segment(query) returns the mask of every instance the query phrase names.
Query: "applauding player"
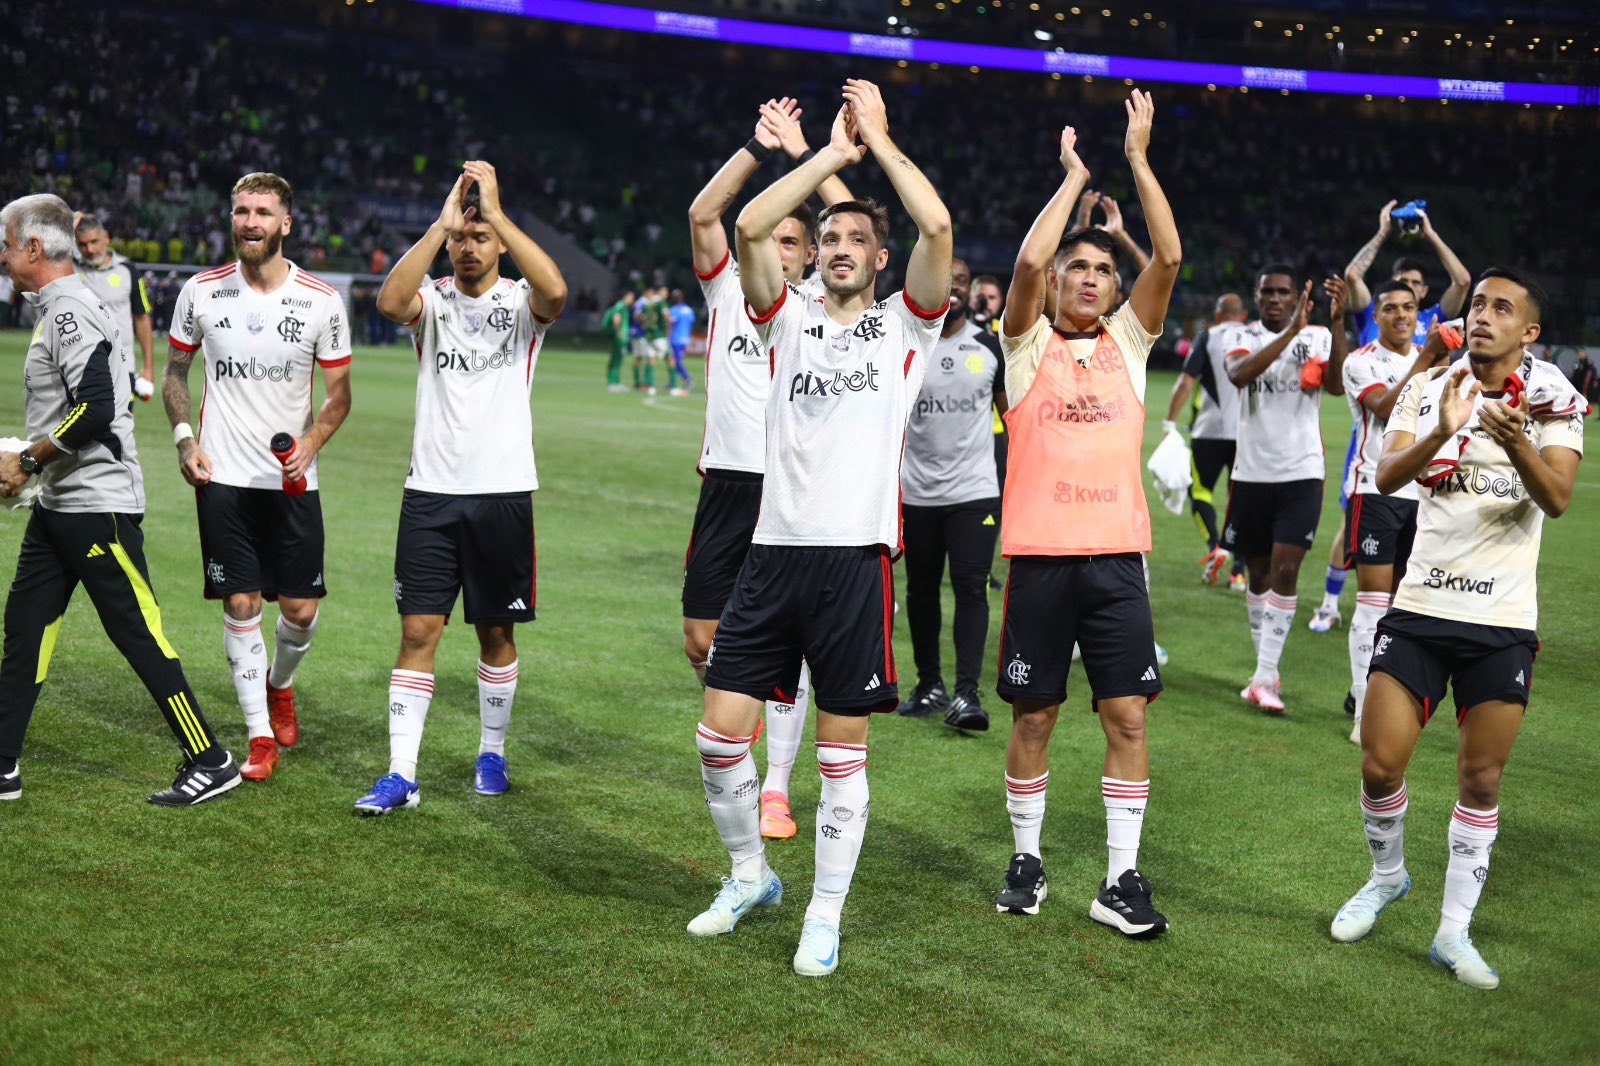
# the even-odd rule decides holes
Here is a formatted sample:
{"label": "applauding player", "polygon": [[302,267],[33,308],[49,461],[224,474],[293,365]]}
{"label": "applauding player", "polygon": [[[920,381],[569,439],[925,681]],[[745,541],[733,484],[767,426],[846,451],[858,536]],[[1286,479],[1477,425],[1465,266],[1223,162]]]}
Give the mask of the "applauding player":
{"label": "applauding player", "polygon": [[[893,609],[891,563],[899,545],[899,471],[906,422],[949,301],[951,217],[930,182],[890,139],[882,97],[871,82],[850,80],[827,147],[760,194],[740,214],[737,226],[740,284],[774,381],[766,406],[765,479],[753,541],[720,621],[707,666],[704,714],[696,733],[707,805],[734,867],[710,907],[688,924],[693,935],[726,934],[754,907],[779,903],[783,886],[767,866],[759,830],[756,769],[749,750],[764,700],[794,690],[803,658],[811,665],[822,785],[816,835],[816,883],[794,959],[796,973],[820,977],[838,966],[840,919],[868,819],[867,742],[869,713],[895,709],[898,690],[890,637]],[[888,264],[886,209],[867,200],[833,204],[820,215],[819,255],[825,294],[810,300],[787,281],[774,232],[824,180],[864,154],[863,144],[883,168],[920,232],[906,266],[906,288],[875,303],[875,275]]]}
{"label": "applauding player", "polygon": [[1516,271],[1492,268],[1482,273],[1470,298],[1465,325],[1467,354],[1444,371],[1410,378],[1390,415],[1375,486],[1388,494],[1413,481],[1421,482],[1415,547],[1391,609],[1378,624],[1361,728],[1362,766],[1361,808],[1373,866],[1368,883],[1339,910],[1332,923],[1333,939],[1349,942],[1366,935],[1385,906],[1405,896],[1411,885],[1404,859],[1405,771],[1422,729],[1453,687],[1459,728],[1458,799],[1451,819],[1441,921],[1429,951],[1431,960],[1471,986],[1494,989],[1500,981],[1467,936],[1469,923],[1485,882],[1497,829],[1500,779],[1529,700],[1535,655],[1538,651],[1536,574],[1543,520],[1561,516],[1569,506],[1582,449],[1585,403],[1553,364],[1536,361],[1525,348],[1538,338],[1547,298],[1535,282]]}
{"label": "applauding player", "polygon": [[[223,646],[249,736],[249,757],[239,772],[246,780],[267,780],[278,763],[279,746],[293,746],[299,735],[291,681],[317,630],[318,602],[326,593],[323,572],[324,535],[316,458],[350,410],[350,339],[343,303],[335,289],[282,256],[282,243],[292,227],[292,188],[276,174],[256,173],[240,178],[232,192],[232,237],[237,261],[194,275],[182,288],[174,310],[163,396],[184,476],[195,489],[207,598],[224,600]],[[199,424],[192,429],[188,372],[197,350],[202,351],[205,391]],[[270,669],[261,632],[262,599],[275,600],[280,608]],[[315,367],[322,370],[326,399],[313,415],[312,377]],[[278,455],[273,440],[280,435],[290,438],[288,451]]]}
{"label": "applauding player", "polygon": [[[537,488],[529,397],[532,375],[546,330],[563,309],[568,290],[557,265],[502,210],[495,168],[483,161],[468,161],[434,224],[396,264],[378,294],[379,312],[410,327],[419,360],[412,459],[404,489],[396,549],[394,589],[402,624],[401,646],[389,684],[390,768],[354,806],[359,814],[376,815],[419,804],[417,765],[421,738],[433,691],[436,648],[459,593],[463,595],[465,620],[476,628],[480,652],[477,667],[481,735],[473,786],[480,795],[502,794],[509,788],[504,748],[518,674],[514,624],[535,618],[535,548],[531,492]],[[431,282],[425,276],[443,245],[454,274]],[[500,276],[499,259],[508,252],[523,277],[518,283]]]}
{"label": "applauding player", "polygon": [[[1147,357],[1161,330],[1182,257],[1176,222],[1147,158],[1154,108],[1150,95],[1136,90],[1125,104],[1128,120],[1124,147],[1152,239],[1152,257],[1119,308],[1114,241],[1103,229],[1078,229],[1062,237],[1074,201],[1089,179],[1071,126],[1062,131],[1059,153],[1065,179],[1032,226],[1019,252],[1001,326],[1010,441],[1002,524],[1002,553],[1011,560],[1001,637],[998,694],[1013,706],[1013,725],[1005,760],[1006,803],[1014,831],[1014,852],[995,906],[1003,913],[1036,914],[1048,891],[1039,845],[1048,779],[1047,746],[1065,694],[1074,643],[1079,645],[1092,698],[1107,740],[1101,781],[1109,851],[1108,873],[1090,907],[1091,917],[1137,939],[1157,936],[1168,927],[1135,863],[1150,786],[1145,731],[1146,704],[1162,690],[1141,553],[1152,548],[1140,459]],[[1040,314],[1047,284],[1056,288],[1054,321]]]}

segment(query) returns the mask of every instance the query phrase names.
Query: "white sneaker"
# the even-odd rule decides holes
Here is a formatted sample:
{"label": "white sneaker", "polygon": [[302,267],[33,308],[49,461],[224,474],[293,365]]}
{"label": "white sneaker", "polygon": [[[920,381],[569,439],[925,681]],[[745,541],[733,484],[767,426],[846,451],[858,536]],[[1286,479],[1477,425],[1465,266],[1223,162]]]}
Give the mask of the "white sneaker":
{"label": "white sneaker", "polygon": [[836,969],[838,963],[839,931],[837,927],[822,918],[810,917],[804,920],[800,941],[793,959],[793,968],[798,975],[813,977],[828,975]]}
{"label": "white sneaker", "polygon": [[1430,947],[1429,956],[1432,963],[1453,973],[1457,979],[1473,987],[1485,989],[1495,989],[1501,981],[1498,972],[1487,964],[1464,931],[1450,936],[1436,935]]}
{"label": "white sneaker", "polygon": [[1361,721],[1358,716],[1353,723],[1352,729],[1348,738],[1351,743],[1359,746],[1361,743]]}
{"label": "white sneaker", "polygon": [[695,917],[687,926],[687,932],[697,936],[712,936],[731,932],[742,918],[759,906],[774,906],[781,903],[783,888],[775,873],[769,869],[764,879],[758,882],[745,882],[733,877],[722,878],[722,886],[709,908]]}
{"label": "white sneaker", "polygon": [[1330,930],[1333,939],[1342,943],[1352,942],[1366,935],[1371,929],[1378,915],[1387,905],[1404,897],[1412,886],[1409,876],[1403,873],[1401,882],[1397,884],[1385,883],[1373,878],[1341,907],[1334,918]]}
{"label": "white sneaker", "polygon": [[1342,625],[1342,616],[1337,607],[1330,607],[1326,605],[1319,605],[1308,623],[1308,627],[1312,632],[1325,633]]}
{"label": "white sneaker", "polygon": [[684,388],[674,388],[670,390],[670,395],[674,397],[686,397],[689,395],[689,391]]}

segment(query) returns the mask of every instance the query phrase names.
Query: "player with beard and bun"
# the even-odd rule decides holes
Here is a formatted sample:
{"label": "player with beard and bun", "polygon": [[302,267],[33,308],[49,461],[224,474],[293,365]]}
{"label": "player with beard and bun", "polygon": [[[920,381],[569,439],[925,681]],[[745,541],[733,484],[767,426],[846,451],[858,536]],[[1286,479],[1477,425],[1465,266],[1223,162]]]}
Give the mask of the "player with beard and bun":
{"label": "player with beard and bun", "polygon": [[[1297,605],[1296,588],[1301,562],[1313,542],[1321,511],[1325,468],[1320,426],[1320,390],[1332,356],[1332,333],[1325,327],[1308,325],[1312,282],[1306,281],[1297,296],[1295,271],[1287,265],[1271,264],[1259,271],[1254,296],[1260,319],[1235,328],[1225,359],[1226,376],[1240,392],[1236,451],[1222,545],[1247,564],[1247,615],[1257,658],[1255,671],[1240,696],[1268,715],[1281,715],[1286,710],[1280,692],[1279,663]],[[1329,392],[1342,389],[1329,378]]]}
{"label": "player with beard and bun", "polygon": [[[538,487],[529,401],[532,376],[546,331],[564,308],[568,289],[556,263],[503,211],[495,168],[485,161],[466,161],[435,222],[392,268],[377,297],[380,313],[410,328],[418,359],[413,448],[402,499],[396,546],[394,592],[403,632],[388,690],[390,758],[388,771],[353,806],[360,815],[381,815],[420,803],[417,767],[421,739],[433,692],[436,649],[459,594],[463,600],[465,621],[476,629],[480,744],[474,767],[474,791],[493,796],[509,790],[505,744],[518,677],[515,625],[535,618],[536,567],[532,493]],[[443,246],[453,274],[430,282],[426,274]],[[508,253],[523,279],[515,282],[500,275],[499,260]]]}
{"label": "player with beard and bun", "polygon": [[[689,205],[693,265],[707,306],[706,415],[698,464],[702,482],[685,562],[682,596],[684,652],[703,685],[710,645],[757,526],[765,467],[766,406],[772,380],[768,357],[744,309],[739,263],[734,261],[721,216],[747,180],[779,149],[796,159],[809,158],[799,121],[803,111],[788,97],[763,103],[753,138],[730,157]],[[787,839],[797,833],[788,798],[789,777],[801,742],[807,706],[808,674],[803,667],[795,687],[766,702],[767,770],[760,792],[760,834],[767,839]],[[820,280],[800,281],[816,255],[814,218],[808,205],[799,202],[772,232],[785,280],[820,293]],[[850,199],[849,189],[832,174],[816,188],[825,206]]]}
{"label": "player with beard and bun", "polygon": [[[901,472],[901,496],[906,575],[906,608],[919,680],[913,692],[897,709],[902,716],[921,717],[943,709],[946,724],[965,730],[987,731],[989,718],[980,701],[978,685],[989,620],[987,587],[998,527],[999,491],[993,454],[992,407],[1006,408],[1002,362],[995,337],[970,321],[967,311],[969,269],[963,259],[952,259],[950,306],[909,421]],[[956,605],[952,625],[956,654],[955,694],[946,694],[940,663],[941,590],[947,557]]]}
{"label": "player with beard and bun", "polygon": [[[891,636],[894,604],[891,565],[899,543],[899,473],[906,423],[948,305],[951,240],[950,214],[925,176],[892,142],[880,90],[869,81],[848,80],[828,146],[756,197],[740,214],[736,228],[742,289],[774,379],[766,410],[766,471],[758,523],[708,658],[704,712],[696,734],[707,805],[734,867],[709,908],[688,923],[693,935],[726,934],[755,907],[779,903],[783,887],[766,863],[759,828],[756,770],[750,751],[763,700],[793,689],[803,659],[812,669],[821,788],[815,845],[816,881],[792,965],[805,977],[830,974],[838,964],[840,918],[868,822],[867,745],[869,714],[894,709],[898,700]],[[907,263],[905,289],[875,303],[875,275],[887,265],[888,212],[870,200],[835,203],[820,215],[819,257],[826,293],[811,300],[787,281],[773,232],[827,178],[871,150],[920,231]]]}
{"label": "player with beard and bun", "polygon": [[[207,598],[224,600],[223,646],[249,735],[249,757],[239,772],[246,780],[266,781],[278,763],[279,748],[296,744],[298,728],[292,681],[317,629],[318,601],[327,594],[323,573],[324,536],[316,457],[350,412],[350,344],[344,304],[334,288],[282,256],[282,243],[292,227],[292,188],[275,173],[251,173],[239,179],[232,191],[232,239],[237,260],[193,276],[182,288],[174,308],[163,394],[184,478],[195,488]],[[198,350],[203,351],[204,396],[196,426],[192,429],[188,372]],[[261,631],[262,599],[275,600],[279,608],[270,668]],[[326,399],[314,412],[312,377],[321,368]]]}
{"label": "player with beard and bun", "polygon": [[1480,275],[1465,316],[1466,356],[1446,368],[1407,381],[1389,418],[1374,485],[1387,494],[1413,482],[1420,484],[1416,541],[1392,608],[1378,624],[1362,721],[1361,809],[1372,862],[1368,883],[1337,912],[1330,929],[1334,940],[1349,942],[1366,935],[1385,906],[1403,897],[1411,886],[1404,859],[1404,818],[1408,806],[1405,770],[1424,726],[1452,687],[1459,729],[1457,765],[1458,799],[1450,822],[1440,924],[1430,947],[1430,960],[1476,988],[1497,988],[1500,977],[1472,944],[1467,930],[1486,878],[1498,826],[1500,780],[1528,703],[1538,642],[1536,577],[1543,520],[1566,513],[1582,453],[1585,403],[1553,364],[1536,361],[1527,349],[1539,336],[1547,298],[1535,281],[1516,271],[1493,267]]}
{"label": "player with beard and bun", "polygon": [[[1098,227],[1061,235],[1090,174],[1075,150],[1075,129],[1063,128],[1060,140],[1061,185],[1036,219],[1018,254],[1001,330],[1010,440],[1001,552],[1011,560],[1002,625],[997,693],[1013,707],[1013,725],[1005,757],[1006,802],[1015,845],[995,907],[1002,913],[1036,914],[1048,891],[1039,845],[1048,781],[1048,745],[1065,693],[1076,642],[1106,742],[1101,784],[1107,828],[1108,870],[1090,906],[1090,917],[1134,938],[1156,937],[1168,923],[1152,904],[1150,883],[1137,868],[1137,854],[1149,790],[1145,708],[1162,689],[1142,554],[1153,546],[1140,462],[1147,358],[1160,332],[1181,262],[1180,237],[1169,205],[1147,158],[1154,108],[1150,95],[1136,89],[1126,103],[1125,152],[1152,240],[1152,259],[1137,277],[1126,301],[1119,299],[1114,237]],[[1054,320],[1040,314],[1047,284],[1056,289]]]}

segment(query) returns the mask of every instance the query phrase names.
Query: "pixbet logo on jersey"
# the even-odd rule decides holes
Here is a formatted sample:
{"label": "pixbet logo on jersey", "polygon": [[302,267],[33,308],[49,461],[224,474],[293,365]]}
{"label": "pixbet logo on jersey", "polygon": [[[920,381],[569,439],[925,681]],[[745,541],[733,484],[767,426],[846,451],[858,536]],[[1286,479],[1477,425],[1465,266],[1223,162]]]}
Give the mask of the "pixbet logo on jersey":
{"label": "pixbet logo on jersey", "polygon": [[864,371],[858,370],[848,375],[838,371],[829,376],[816,375],[808,371],[794,375],[790,386],[788,398],[791,402],[797,396],[840,396],[847,392],[879,391],[878,372],[874,364],[868,363]]}
{"label": "pixbet logo on jersey", "polygon": [[220,358],[214,364],[214,380],[220,381],[225,379],[282,382],[292,382],[293,367],[289,364],[271,365],[258,361],[253,355],[248,361]]}
{"label": "pixbet logo on jersey", "polygon": [[468,373],[493,370],[514,365],[517,358],[514,352],[508,348],[504,348],[487,355],[476,351],[462,353],[453,348],[449,350],[436,352],[435,365],[436,374],[442,374],[448,371]]}
{"label": "pixbet logo on jersey", "polygon": [[980,396],[959,397],[954,395],[941,398],[933,397],[919,397],[914,408],[914,415],[919,418],[937,414],[948,414],[969,413],[986,409],[987,405]]}

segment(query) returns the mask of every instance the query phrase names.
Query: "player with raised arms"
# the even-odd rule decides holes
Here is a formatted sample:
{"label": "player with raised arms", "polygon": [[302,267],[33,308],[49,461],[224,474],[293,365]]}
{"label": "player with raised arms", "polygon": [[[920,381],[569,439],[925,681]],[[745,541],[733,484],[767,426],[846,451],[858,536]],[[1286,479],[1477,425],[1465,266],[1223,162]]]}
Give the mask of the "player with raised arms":
{"label": "player with raised arms", "polygon": [[[704,713],[696,733],[707,806],[734,867],[709,908],[688,923],[691,934],[706,936],[729,932],[754,907],[779,903],[783,887],[766,862],[759,826],[756,769],[749,751],[764,700],[794,689],[803,659],[811,666],[821,787],[815,842],[816,881],[792,965],[806,977],[831,973],[838,964],[840,919],[868,821],[867,746],[869,714],[893,710],[899,700],[891,637],[893,614],[892,560],[899,550],[899,474],[906,424],[948,305],[952,238],[951,215],[928,180],[891,140],[883,98],[875,84],[851,79],[828,146],[756,197],[740,214],[736,227],[741,287],[773,380],[766,407],[765,478],[753,541],[719,624],[707,667]],[[920,232],[906,264],[904,290],[875,302],[875,276],[888,264],[888,211],[872,201],[839,202],[821,212],[818,248],[825,293],[810,299],[787,280],[774,232],[823,181],[871,150]]]}
{"label": "player with raised arms", "polygon": [[[514,625],[535,618],[536,575],[532,493],[537,487],[530,405],[531,379],[547,328],[564,307],[568,288],[556,263],[508,217],[502,207],[495,168],[485,161],[467,161],[433,225],[395,265],[377,295],[380,313],[410,328],[418,358],[414,437],[397,534],[394,591],[403,633],[389,686],[390,768],[354,806],[364,816],[417,806],[420,794],[417,767],[421,736],[433,693],[436,649],[459,594],[463,598],[465,620],[477,630],[480,739],[472,786],[480,795],[499,795],[509,788],[504,746],[519,673]],[[444,246],[453,274],[430,282],[425,275]],[[523,279],[514,282],[500,275],[499,258],[508,252]]]}
{"label": "player with raised arms", "polygon": [[[684,651],[701,682],[717,625],[748,552],[760,509],[764,471],[767,400],[773,377],[766,351],[745,312],[739,265],[732,254],[721,217],[747,180],[779,150],[799,161],[810,156],[799,122],[803,110],[788,97],[763,103],[754,136],[728,159],[691,203],[689,213],[693,265],[707,307],[706,414],[698,464],[702,481],[686,557],[682,594]],[[766,702],[767,770],[760,789],[761,835],[769,839],[787,839],[797,833],[788,798],[789,779],[801,741],[808,702],[808,672],[803,668],[795,687]],[[772,230],[784,280],[820,294],[820,278],[802,282],[806,269],[816,261],[815,221],[810,207],[800,201]],[[851,199],[849,190],[837,175],[828,175],[815,191],[826,206]]]}
{"label": "player with raised arms", "polygon": [[[1115,238],[1098,227],[1062,233],[1090,173],[1076,151],[1076,130],[1066,126],[1059,139],[1063,181],[1029,231],[1018,254],[1000,330],[1010,443],[1002,517],[1002,554],[1010,559],[1000,646],[998,695],[1013,706],[1013,725],[1005,756],[1006,803],[1015,845],[995,907],[1003,913],[1036,914],[1048,892],[1039,842],[1048,782],[1048,745],[1066,690],[1074,643],[1079,645],[1091,696],[1106,738],[1101,785],[1107,825],[1108,871],[1090,906],[1091,917],[1135,939],[1159,936],[1168,922],[1152,905],[1150,884],[1135,864],[1150,786],[1145,731],[1146,705],[1162,690],[1142,555],[1153,546],[1140,462],[1147,357],[1162,328],[1181,261],[1181,245],[1173,214],[1146,156],[1155,109],[1149,94],[1136,90],[1126,102],[1125,152],[1152,239],[1152,257],[1119,307]],[[1056,290],[1054,320],[1040,313],[1048,285]]]}
{"label": "player with raised arms", "polygon": [[1360,804],[1373,867],[1367,884],[1339,910],[1330,927],[1334,940],[1349,942],[1366,935],[1385,906],[1405,896],[1411,885],[1404,858],[1404,820],[1408,804],[1405,771],[1422,730],[1452,687],[1458,720],[1457,801],[1450,821],[1440,925],[1430,947],[1431,960],[1475,988],[1497,988],[1500,978],[1472,943],[1467,930],[1485,882],[1498,825],[1500,780],[1528,703],[1538,642],[1536,577],[1543,520],[1562,516],[1570,504],[1583,446],[1585,403],[1553,364],[1536,360],[1527,349],[1539,336],[1548,298],[1535,281],[1514,269],[1490,268],[1481,274],[1468,302],[1465,355],[1446,368],[1408,380],[1389,418],[1374,485],[1387,494],[1419,482],[1416,543],[1391,609],[1378,624],[1363,712]]}
{"label": "player with raised arms", "polygon": [[[239,179],[232,190],[231,230],[236,260],[193,276],[181,289],[174,310],[162,394],[184,478],[194,486],[207,599],[223,599],[223,646],[249,737],[249,755],[239,774],[247,780],[266,781],[278,764],[280,748],[296,744],[298,728],[292,681],[317,629],[320,599],[327,594],[323,571],[324,533],[316,458],[350,411],[350,336],[343,300],[332,286],[283,257],[282,244],[294,224],[291,184],[276,174],[254,172]],[[188,372],[198,350],[202,356],[205,394],[193,430]],[[261,631],[263,599],[277,601],[279,611],[270,668]],[[314,411],[312,376],[320,368],[326,398]],[[291,438],[281,456],[273,440],[281,435]]]}

